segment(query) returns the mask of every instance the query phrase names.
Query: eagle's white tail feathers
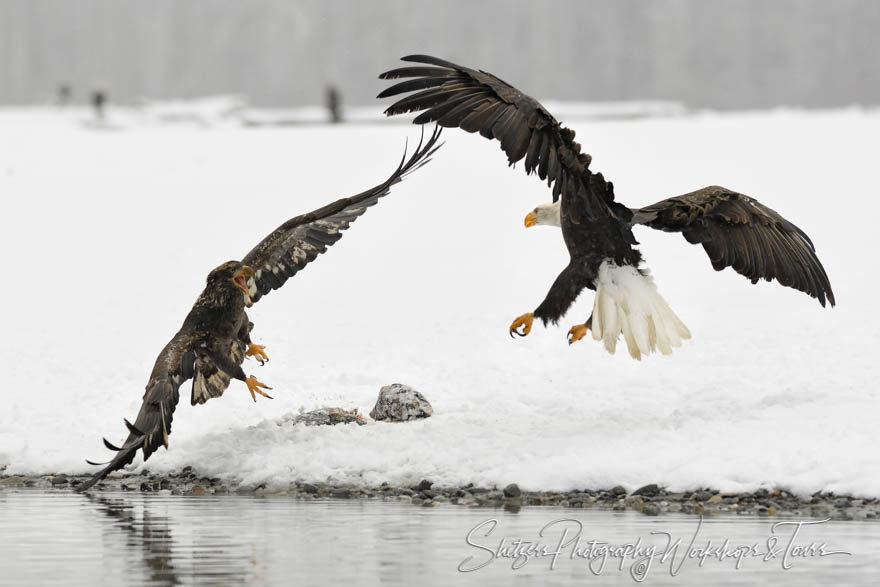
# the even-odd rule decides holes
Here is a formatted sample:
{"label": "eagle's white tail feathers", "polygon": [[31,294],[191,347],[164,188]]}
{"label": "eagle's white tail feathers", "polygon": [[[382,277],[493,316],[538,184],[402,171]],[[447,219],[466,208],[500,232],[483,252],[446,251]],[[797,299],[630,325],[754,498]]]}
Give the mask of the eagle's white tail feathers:
{"label": "eagle's white tail feathers", "polygon": [[659,293],[651,277],[640,272],[634,266],[619,266],[606,260],[600,265],[597,281],[597,291],[594,303],[591,326],[593,338],[602,341],[609,353],[614,354],[619,337],[622,333],[630,355],[638,360],[656,350],[669,355],[674,347],[681,346],[681,340],[691,338],[690,331],[671,309]]}

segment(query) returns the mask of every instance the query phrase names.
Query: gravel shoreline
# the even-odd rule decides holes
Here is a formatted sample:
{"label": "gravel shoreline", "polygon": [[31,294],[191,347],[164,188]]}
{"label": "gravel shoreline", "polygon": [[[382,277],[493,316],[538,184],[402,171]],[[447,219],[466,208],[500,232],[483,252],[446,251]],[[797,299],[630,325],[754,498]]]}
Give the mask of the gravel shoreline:
{"label": "gravel shoreline", "polygon": [[[671,513],[710,515],[734,515],[845,520],[874,520],[880,518],[880,499],[818,493],[805,497],[796,496],[783,489],[736,493],[722,493],[708,488],[685,492],[671,492],[655,484],[647,485],[629,493],[621,486],[596,490],[587,489],[562,492],[546,491],[522,491],[515,483],[503,488],[466,486],[460,487],[441,487],[424,480],[414,485],[404,486],[386,484],[370,487],[341,484],[297,482],[284,486],[242,485],[234,481],[201,476],[191,467],[185,467],[180,472],[160,475],[144,471],[139,474],[113,473],[93,490],[107,491],[157,492],[167,495],[231,495],[286,496],[304,500],[325,499],[374,499],[400,502],[425,507],[449,504],[470,507],[501,508],[516,511],[523,507],[548,506],[640,512],[649,516]],[[69,491],[89,477],[60,474],[32,476],[7,475],[0,473],[0,491],[17,488]]]}

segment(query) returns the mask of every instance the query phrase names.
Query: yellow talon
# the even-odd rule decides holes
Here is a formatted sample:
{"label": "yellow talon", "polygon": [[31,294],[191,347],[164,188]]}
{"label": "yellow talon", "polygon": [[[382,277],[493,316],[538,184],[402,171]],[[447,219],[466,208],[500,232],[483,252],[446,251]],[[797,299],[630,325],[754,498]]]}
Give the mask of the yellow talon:
{"label": "yellow talon", "polygon": [[256,401],[256,394],[258,394],[269,399],[273,398],[261,390],[260,388],[268,389],[271,390],[272,388],[259,381],[255,378],[250,376],[245,379],[245,382],[253,400]]}
{"label": "yellow talon", "polygon": [[250,357],[255,356],[261,366],[262,365],[270,360],[264,350],[266,348],[264,345],[260,345],[249,343],[247,353],[246,351],[246,356]]}
{"label": "yellow talon", "polygon": [[[515,335],[523,337],[529,334],[531,329],[534,318],[533,313],[526,313],[516,318],[510,326],[509,331],[511,337]],[[522,333],[518,330],[520,326],[524,327]]]}
{"label": "yellow talon", "polygon": [[568,333],[568,341],[569,345],[573,344],[581,339],[587,334],[588,330],[587,325],[583,324],[572,326]]}

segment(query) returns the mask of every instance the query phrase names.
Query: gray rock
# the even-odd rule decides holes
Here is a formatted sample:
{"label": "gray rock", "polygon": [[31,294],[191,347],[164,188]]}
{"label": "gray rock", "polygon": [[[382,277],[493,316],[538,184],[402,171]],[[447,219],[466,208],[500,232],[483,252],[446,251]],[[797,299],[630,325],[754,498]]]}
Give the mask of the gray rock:
{"label": "gray rock", "polygon": [[660,512],[660,508],[656,504],[652,503],[646,503],[642,509],[642,513],[649,516],[657,516]]}
{"label": "gray rock", "polygon": [[400,422],[429,417],[434,413],[430,404],[424,396],[414,389],[404,384],[394,383],[394,384],[382,387],[376,403],[369,416],[378,421],[380,420]]}
{"label": "gray rock", "polygon": [[424,479],[416,485],[412,487],[413,490],[419,492],[430,489],[433,483]]}
{"label": "gray rock", "polygon": [[610,492],[612,495],[617,496],[621,496],[626,495],[626,490],[623,486],[619,485],[614,487],[613,487]]}
{"label": "gray rock", "polygon": [[521,491],[516,483],[511,483],[504,488],[503,492],[504,496],[509,498],[513,498],[521,496]]}
{"label": "gray rock", "polygon": [[703,502],[707,501],[714,495],[711,491],[702,490],[697,492],[693,495],[693,499]]}
{"label": "gray rock", "polygon": [[345,410],[341,408],[322,408],[317,410],[298,414],[288,414],[279,419],[277,423],[280,426],[287,425],[294,426],[300,424],[307,426],[332,425],[350,423],[356,423],[359,425],[366,425],[365,419],[359,415],[357,409],[351,410]]}
{"label": "gray rock", "polygon": [[651,497],[655,496],[659,494],[660,490],[657,484],[649,484],[635,490],[631,495],[638,496],[644,496]]}
{"label": "gray rock", "polygon": [[633,508],[638,508],[642,507],[645,502],[646,501],[639,496],[632,495],[628,497],[623,500],[626,505]]}
{"label": "gray rock", "polygon": [[25,481],[25,478],[21,476],[12,476],[0,480],[0,487],[14,487],[24,485]]}

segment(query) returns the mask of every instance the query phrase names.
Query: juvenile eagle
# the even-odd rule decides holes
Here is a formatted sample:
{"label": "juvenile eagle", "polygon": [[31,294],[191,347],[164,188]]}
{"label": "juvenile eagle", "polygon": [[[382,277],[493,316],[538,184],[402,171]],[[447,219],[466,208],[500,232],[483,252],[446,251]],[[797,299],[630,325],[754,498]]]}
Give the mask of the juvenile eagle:
{"label": "juvenile eagle", "polygon": [[246,376],[241,366],[245,356],[255,357],[262,366],[268,359],[263,346],[252,343],[249,335],[252,327],[245,310],[271,291],[278,288],[341,238],[344,230],[406,176],[426,163],[439,146],[437,142],[441,131],[437,128],[427,141],[421,141],[409,160],[404,156],[394,173],[383,183],[355,196],[344,198],[311,212],[287,221],[261,241],[240,261],[229,261],[212,270],[208,275],[205,288],[186,317],[180,330],[162,350],[155,363],[135,423],[123,420],[130,434],[120,448],[104,439],[105,446],[118,453],[99,472],[77,487],[79,491],[87,490],[110,473],[132,462],[138,450],[142,450],[145,462],[162,444],[167,448],[173,413],[179,398],[179,387],[192,377],[191,404],[196,405],[222,395],[232,379],[243,381],[255,402],[257,395],[269,397],[264,390],[271,389],[252,376]]}
{"label": "juvenile eagle", "polygon": [[681,233],[692,244],[702,244],[716,271],[729,266],[755,283],[761,278],[803,291],[821,302],[835,303],[828,277],[815,253],[813,243],[801,229],[755,199],[715,185],[639,209],[631,209],[615,201],[612,183],[588,169],[592,157],[582,152],[573,131],[564,127],[538,102],[494,75],[428,56],[414,54],[401,60],[421,64],[392,70],[379,75],[382,80],[409,78],[382,91],[378,99],[416,91],[386,108],[387,115],[421,111],[414,124],[435,122],[444,127],[455,127],[499,141],[511,165],[523,159],[526,173],[535,173],[552,187],[552,203],[539,205],[525,217],[525,226],[542,225],[560,226],[571,260],[559,275],[541,304],[534,311],[515,318],[508,331],[523,337],[530,332],[534,319],[556,324],[584,288],[596,290],[592,314],[585,323],[573,326],[567,334],[570,344],[582,338],[589,330],[612,354],[622,333],[631,356],[637,359],[655,350],[667,354],[691,333],[661,297],[648,273],[638,268],[642,259],[631,226],[639,223],[658,230]]}

